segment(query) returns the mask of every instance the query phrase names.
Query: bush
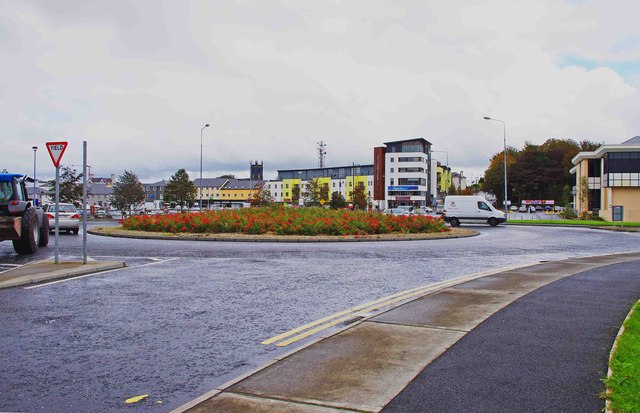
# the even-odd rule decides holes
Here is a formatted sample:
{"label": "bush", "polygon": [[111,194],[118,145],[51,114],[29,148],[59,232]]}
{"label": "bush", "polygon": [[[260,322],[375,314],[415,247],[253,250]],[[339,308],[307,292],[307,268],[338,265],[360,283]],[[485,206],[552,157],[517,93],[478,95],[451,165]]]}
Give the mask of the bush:
{"label": "bush", "polygon": [[575,210],[568,208],[558,214],[558,215],[564,219],[576,219],[578,218],[576,213]]}

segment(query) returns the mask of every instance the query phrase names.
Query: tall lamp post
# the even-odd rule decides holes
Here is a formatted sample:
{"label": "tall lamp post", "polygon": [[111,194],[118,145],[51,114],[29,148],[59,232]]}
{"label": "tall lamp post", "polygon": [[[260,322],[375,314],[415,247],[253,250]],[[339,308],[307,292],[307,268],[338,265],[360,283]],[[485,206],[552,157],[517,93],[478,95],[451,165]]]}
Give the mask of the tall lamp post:
{"label": "tall lamp post", "polygon": [[37,206],[39,204],[37,196],[36,179],[36,155],[38,147],[37,146],[33,146],[32,148],[34,152],[34,171],[33,175],[34,185],[33,190],[34,188],[33,196],[34,202]]}
{"label": "tall lamp post", "polygon": [[202,156],[203,150],[202,152],[203,146],[203,130],[211,125],[205,123],[205,126],[201,128],[201,141],[200,162],[200,170],[199,191],[199,209],[201,212],[202,208],[202,164],[203,166],[202,160]]}
{"label": "tall lamp post", "polygon": [[503,137],[504,147],[503,151],[504,157],[503,161],[504,167],[504,201],[505,218],[508,214],[507,195],[507,157],[506,134],[506,126],[505,121],[485,116],[484,119],[499,122],[503,124]]}

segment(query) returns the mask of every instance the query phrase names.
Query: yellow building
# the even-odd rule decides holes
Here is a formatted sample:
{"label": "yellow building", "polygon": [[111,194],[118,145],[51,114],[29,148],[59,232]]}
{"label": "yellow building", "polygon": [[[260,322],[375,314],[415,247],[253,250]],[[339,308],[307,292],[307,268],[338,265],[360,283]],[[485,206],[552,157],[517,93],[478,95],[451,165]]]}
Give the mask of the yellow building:
{"label": "yellow building", "polygon": [[574,199],[574,208],[580,212],[589,211],[609,221],[614,220],[614,213],[616,213],[616,220],[621,220],[629,222],[640,222],[640,136],[637,136],[621,144],[615,145],[604,145],[592,152],[580,152],[571,160],[574,166],[570,172],[575,175],[575,185],[573,189]]}
{"label": "yellow building", "polygon": [[252,181],[248,179],[227,179],[225,183],[219,188],[219,199],[214,199],[214,203],[229,206],[233,203],[245,203],[249,202],[255,191],[259,181]]}
{"label": "yellow building", "polygon": [[225,178],[204,178],[201,180],[198,178],[193,181],[197,191],[196,201],[198,204],[201,199],[204,208],[207,208],[220,200],[221,196],[220,190],[229,179]]}

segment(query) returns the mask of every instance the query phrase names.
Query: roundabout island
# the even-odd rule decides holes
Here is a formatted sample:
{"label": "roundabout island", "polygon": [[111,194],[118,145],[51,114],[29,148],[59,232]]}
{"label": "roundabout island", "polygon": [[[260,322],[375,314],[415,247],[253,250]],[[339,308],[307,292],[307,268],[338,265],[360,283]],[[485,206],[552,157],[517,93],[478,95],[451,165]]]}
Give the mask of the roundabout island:
{"label": "roundabout island", "polygon": [[395,216],[369,211],[332,210],[321,208],[306,208],[296,209],[279,207],[236,209],[232,210],[210,211],[153,216],[133,216],[120,221],[121,227],[100,227],[92,229],[88,232],[97,235],[128,238],[217,241],[278,242],[346,242],[369,241],[397,241],[471,237],[479,234],[479,231],[448,227],[441,218],[427,215]]}

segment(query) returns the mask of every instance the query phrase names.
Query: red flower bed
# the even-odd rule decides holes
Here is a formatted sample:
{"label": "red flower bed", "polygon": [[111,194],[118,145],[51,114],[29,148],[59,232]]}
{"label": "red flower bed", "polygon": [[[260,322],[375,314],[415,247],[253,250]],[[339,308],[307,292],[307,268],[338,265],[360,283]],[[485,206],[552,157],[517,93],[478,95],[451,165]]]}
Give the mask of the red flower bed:
{"label": "red flower bed", "polygon": [[278,207],[280,208],[246,208],[233,210],[206,211],[195,213],[182,213],[160,216],[133,216],[121,221],[125,229],[155,232],[184,233],[232,233],[255,234],[273,233],[279,235],[332,235],[336,236],[386,234],[391,233],[424,233],[449,231],[442,219],[429,216],[396,216],[364,211],[338,211],[320,208],[305,208],[295,209]]}

